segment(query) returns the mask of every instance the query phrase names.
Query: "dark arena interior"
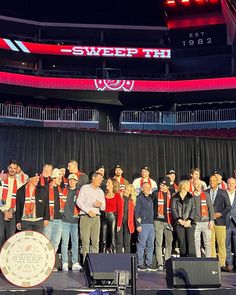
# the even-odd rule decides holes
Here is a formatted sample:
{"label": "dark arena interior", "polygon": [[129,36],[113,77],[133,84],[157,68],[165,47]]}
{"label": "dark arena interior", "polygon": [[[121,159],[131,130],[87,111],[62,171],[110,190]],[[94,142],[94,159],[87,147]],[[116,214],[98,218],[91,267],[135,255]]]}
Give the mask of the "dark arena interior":
{"label": "dark arena interior", "polygon": [[[236,0],[147,0],[143,2],[133,1],[50,1],[10,0],[0,3],[0,172],[0,266],[0,294],[69,294],[209,295],[235,294],[236,287],[236,106]],[[58,220],[62,223],[61,238],[56,247],[48,234],[42,231],[50,241],[56,253],[54,269],[49,268],[47,279],[31,285],[20,278],[22,284],[14,283],[14,271],[8,271],[9,257],[3,262],[7,247],[15,247],[17,242],[10,243],[9,224],[13,224],[16,235],[30,229],[26,225],[33,222],[43,222],[44,228]],[[107,206],[97,199],[94,212],[82,201],[85,188],[89,190],[94,185]],[[100,223],[96,230],[98,237],[99,250],[94,246],[93,233],[85,251],[86,228],[90,227],[90,221],[96,219]],[[66,202],[74,180],[77,194],[72,205],[78,207],[78,217],[72,214],[65,220],[69,202]],[[124,223],[125,213],[129,237],[128,250],[123,246],[118,250],[119,235]],[[127,188],[135,191],[133,210],[127,206],[124,195]],[[183,190],[191,201],[193,213],[188,211],[189,216],[184,219],[185,197],[181,200]],[[44,216],[38,218],[37,189],[43,194]],[[197,248],[197,227],[204,224],[208,226],[198,239],[200,257],[192,247]],[[76,249],[72,232],[63,227],[65,223],[76,225]],[[206,239],[207,231],[212,252],[208,256]],[[118,200],[116,210],[109,209],[113,198]],[[67,238],[66,261],[64,256],[63,236]],[[219,207],[215,193],[222,193]],[[151,226],[152,238],[144,233]],[[51,172],[44,174],[45,165],[50,166]],[[55,189],[58,185],[58,203],[55,198]],[[13,254],[13,261],[19,259],[17,252]],[[29,187],[37,181],[33,193]],[[179,228],[186,233],[186,241],[183,237]],[[94,184],[101,175],[100,185]],[[151,265],[149,261],[150,251],[153,257]],[[200,190],[196,185],[201,177]],[[207,213],[209,224],[203,219]],[[73,260],[77,250],[77,261]],[[169,203],[169,193],[173,187]],[[55,182],[58,177],[62,183]],[[167,246],[170,241],[171,251]]]}

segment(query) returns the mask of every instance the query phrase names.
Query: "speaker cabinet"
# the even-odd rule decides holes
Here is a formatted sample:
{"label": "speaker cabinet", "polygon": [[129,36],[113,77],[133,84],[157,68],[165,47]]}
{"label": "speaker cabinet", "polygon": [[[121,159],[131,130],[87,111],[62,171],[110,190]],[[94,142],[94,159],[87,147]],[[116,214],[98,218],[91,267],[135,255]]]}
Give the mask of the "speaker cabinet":
{"label": "speaker cabinet", "polygon": [[[101,253],[97,254],[89,253],[86,257],[84,265],[84,270],[88,287],[97,287],[107,285],[114,285],[115,275],[115,271],[118,270],[129,271],[129,286],[131,283],[131,259],[132,255],[136,259],[136,254],[105,254]],[[137,277],[137,268],[136,270],[136,279]]]}
{"label": "speaker cabinet", "polygon": [[166,261],[166,276],[167,286],[170,288],[219,288],[221,285],[221,272],[219,262],[216,258],[200,258],[184,257],[179,258],[171,258]]}

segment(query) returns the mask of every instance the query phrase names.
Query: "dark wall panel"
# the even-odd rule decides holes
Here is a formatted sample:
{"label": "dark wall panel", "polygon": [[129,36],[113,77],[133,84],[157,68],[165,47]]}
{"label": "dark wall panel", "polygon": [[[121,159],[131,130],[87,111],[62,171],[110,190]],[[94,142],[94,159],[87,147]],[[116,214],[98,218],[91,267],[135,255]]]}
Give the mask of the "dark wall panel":
{"label": "dark wall panel", "polygon": [[55,166],[60,163],[65,163],[74,158],[78,160],[80,169],[86,173],[90,173],[95,167],[96,163],[101,162],[106,166],[108,173],[117,162],[124,167],[125,175],[128,180],[132,180],[135,174],[139,173],[141,165],[149,165],[151,168],[151,174],[152,178],[156,179],[163,176],[166,171],[170,169],[175,169],[179,180],[188,177],[189,170],[193,167],[200,167],[204,178],[209,176],[211,172],[217,168],[221,168],[227,177],[232,175],[233,171],[236,167],[236,140],[211,138],[164,136],[113,133],[101,132],[87,132],[74,130],[50,128],[41,128],[1,126],[0,131],[1,144],[0,149],[0,169],[6,170],[8,161],[13,158],[19,160],[22,164],[23,169],[26,171],[31,168],[37,169],[40,173],[44,162],[52,162]]}

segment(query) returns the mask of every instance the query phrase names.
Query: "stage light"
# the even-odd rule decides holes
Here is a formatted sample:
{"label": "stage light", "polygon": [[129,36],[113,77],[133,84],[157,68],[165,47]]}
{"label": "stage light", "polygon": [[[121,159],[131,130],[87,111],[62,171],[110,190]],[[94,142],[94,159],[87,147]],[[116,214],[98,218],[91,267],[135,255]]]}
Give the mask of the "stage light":
{"label": "stage light", "polygon": [[190,0],[180,0],[180,3],[183,5],[187,5],[185,6],[190,5]]}
{"label": "stage light", "polygon": [[208,1],[212,4],[218,4],[219,2],[219,0],[210,0]]}
{"label": "stage light", "polygon": [[176,1],[174,0],[166,0],[165,5],[172,7],[170,6],[176,6]]}
{"label": "stage light", "polygon": [[204,5],[205,4],[205,0],[195,0],[195,3],[200,5]]}

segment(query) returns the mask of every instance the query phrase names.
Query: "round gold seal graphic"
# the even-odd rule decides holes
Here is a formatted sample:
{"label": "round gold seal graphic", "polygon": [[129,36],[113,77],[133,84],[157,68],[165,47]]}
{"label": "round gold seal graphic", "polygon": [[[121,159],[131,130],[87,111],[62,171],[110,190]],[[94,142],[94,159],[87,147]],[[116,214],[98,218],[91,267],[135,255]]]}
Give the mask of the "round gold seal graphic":
{"label": "round gold seal graphic", "polygon": [[47,279],[51,273],[53,269],[55,262],[55,252],[53,246],[49,240],[43,235],[37,232],[31,231],[23,231],[16,234],[6,241],[2,248],[0,255],[0,264],[2,272],[8,281],[15,285],[23,287],[32,287],[37,285],[41,283]]}

